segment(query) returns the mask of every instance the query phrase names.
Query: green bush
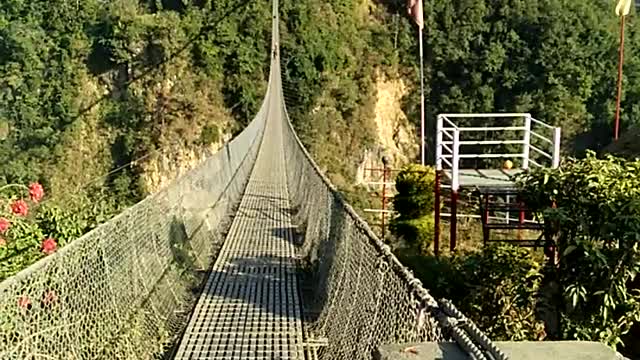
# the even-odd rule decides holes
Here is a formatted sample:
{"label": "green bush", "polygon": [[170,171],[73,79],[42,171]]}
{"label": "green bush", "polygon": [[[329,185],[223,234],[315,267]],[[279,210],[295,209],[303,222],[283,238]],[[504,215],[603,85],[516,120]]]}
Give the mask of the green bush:
{"label": "green bush", "polygon": [[434,191],[435,171],[431,167],[414,164],[409,164],[404,167],[397,176],[395,180],[397,193],[393,201],[394,208],[398,214],[397,218],[393,219],[390,224],[390,229],[393,234],[403,240],[407,246],[413,248],[421,253],[427,251],[434,237],[434,221],[433,217],[434,205]]}
{"label": "green bush", "polygon": [[442,257],[427,256],[405,253],[400,254],[401,260],[414,269],[416,274],[430,290],[434,296],[448,298],[467,316],[475,322],[493,340],[510,340],[514,341],[531,340],[542,340],[546,336],[543,323],[536,318],[537,296],[542,280],[541,265],[532,259],[531,253],[525,249],[508,245],[492,245],[480,251],[459,254],[454,257]]}
{"label": "green bush", "polygon": [[102,199],[96,197],[74,205],[69,202],[63,207],[52,203],[49,198],[44,199],[45,195],[44,187],[35,181],[28,186],[20,184],[11,184],[0,187],[0,281],[17,273],[42,258],[55,252],[59,248],[81,236],[117,213],[121,209],[116,206],[110,205]]}
{"label": "green bush", "polygon": [[493,245],[485,248],[481,251],[462,256],[456,259],[456,266],[459,270],[464,281],[464,285],[459,291],[464,291],[462,298],[457,303],[461,311],[478,323],[492,340],[511,340],[515,341],[532,340],[541,340],[545,337],[544,326],[542,322],[536,318],[536,301],[542,280],[541,265],[534,260],[530,251],[519,247],[507,245]]}
{"label": "green bush", "polygon": [[393,199],[394,208],[399,214],[399,218],[410,219],[414,219],[421,218],[433,212],[435,200],[434,192],[435,176],[435,172],[433,168],[416,164],[409,164],[402,169],[395,179],[395,186],[398,193]]}
{"label": "green bush", "polygon": [[561,293],[554,305],[560,314],[558,334],[563,338],[604,342],[614,347],[622,343],[622,339],[640,319],[640,293],[637,275],[640,271],[640,244],[638,236],[640,232],[640,167],[640,161],[629,161],[611,156],[599,160],[593,153],[588,153],[585,159],[567,159],[559,169],[546,169],[523,175],[519,178],[518,183],[530,208],[536,211],[545,222],[545,239],[556,246],[559,255],[557,265],[545,280],[558,285]]}
{"label": "green bush", "polygon": [[205,145],[209,145],[218,142],[220,137],[219,131],[218,127],[214,124],[211,124],[204,127],[200,135],[200,140],[201,144]]}
{"label": "green bush", "polygon": [[395,219],[391,222],[390,227],[391,232],[402,238],[408,246],[415,248],[421,252],[419,253],[426,253],[428,250],[434,238],[434,218],[432,213],[416,219],[403,219],[401,218]]}

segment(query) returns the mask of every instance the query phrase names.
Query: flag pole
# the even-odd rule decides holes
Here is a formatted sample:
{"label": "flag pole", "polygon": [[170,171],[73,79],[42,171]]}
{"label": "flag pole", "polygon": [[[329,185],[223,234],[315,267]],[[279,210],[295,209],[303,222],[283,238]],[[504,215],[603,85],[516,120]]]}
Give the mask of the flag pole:
{"label": "flag pole", "polygon": [[424,87],[424,76],[423,53],[423,45],[422,26],[419,26],[418,29],[419,36],[420,68],[421,99],[421,165],[425,165],[425,117],[425,110]]}
{"label": "flag pole", "polygon": [[618,70],[617,91],[616,110],[615,119],[614,140],[618,140],[619,134],[620,110],[621,105],[622,85],[623,68],[624,56],[624,39],[625,19],[625,15],[621,14],[620,36],[619,59]]}
{"label": "flag pole", "polygon": [[418,26],[419,45],[420,67],[420,99],[421,97],[420,106],[421,113],[420,128],[420,151],[421,165],[426,165],[425,158],[425,116],[424,83],[424,76],[423,53],[423,37],[422,30],[424,25],[422,0],[408,0],[407,9],[410,16]]}

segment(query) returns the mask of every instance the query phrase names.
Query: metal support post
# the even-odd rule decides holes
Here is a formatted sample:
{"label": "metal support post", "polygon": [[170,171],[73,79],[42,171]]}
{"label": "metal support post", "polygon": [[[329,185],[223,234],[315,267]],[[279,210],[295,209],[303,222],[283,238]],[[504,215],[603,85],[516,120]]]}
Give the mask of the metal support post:
{"label": "metal support post", "polygon": [[615,113],[614,136],[614,141],[617,141],[619,136],[619,129],[621,104],[622,90],[623,73],[624,53],[624,42],[625,38],[624,34],[625,26],[625,15],[623,14],[620,18],[620,42],[619,51],[618,74],[617,87],[616,108]]}
{"label": "metal support post", "polygon": [[529,168],[530,145],[531,127],[531,115],[526,113],[525,120],[525,128],[523,142],[523,153],[522,168],[526,170]]}
{"label": "metal support post", "polygon": [[441,230],[440,225],[441,216],[440,212],[441,208],[441,187],[442,165],[442,145],[443,137],[442,133],[443,129],[443,116],[438,114],[436,125],[436,153],[435,160],[436,164],[435,181],[434,191],[435,195],[434,224],[434,254],[437,258],[439,254],[440,230]]}
{"label": "metal support post", "polygon": [[483,245],[486,246],[486,245],[489,240],[489,230],[488,225],[489,209],[488,211],[489,203],[489,194],[485,194],[483,200],[481,197],[481,202],[484,202],[484,207],[483,205],[481,216],[482,216],[483,234]]}
{"label": "metal support post", "polygon": [[437,257],[439,254],[440,227],[440,221],[441,195],[440,180],[441,174],[441,170],[436,170],[435,175],[435,182],[434,193],[435,197],[434,212],[434,255]]}
{"label": "metal support post", "polygon": [[456,129],[453,131],[452,158],[452,181],[451,185],[452,191],[457,191],[459,187],[459,168],[460,156],[459,152],[460,144],[460,130]]}
{"label": "metal support post", "polygon": [[382,197],[382,207],[381,230],[381,240],[384,241],[385,239],[385,226],[386,204],[386,186],[388,175],[388,165],[386,160],[387,159],[383,157],[383,174]]}
{"label": "metal support post", "polygon": [[451,210],[450,233],[450,252],[454,252],[456,247],[457,223],[457,213],[458,191],[456,190],[452,190],[451,195]]}
{"label": "metal support post", "polygon": [[556,127],[555,129],[554,127],[553,142],[553,146],[554,146],[552,158],[553,157],[552,169],[553,168],[558,168],[560,164],[560,149],[561,133],[561,129],[560,127]]}
{"label": "metal support post", "polygon": [[453,133],[452,166],[451,200],[450,240],[450,251],[454,252],[456,247],[457,225],[457,204],[458,200],[459,178],[459,163],[460,159],[459,155],[460,139],[460,131],[456,128]]}
{"label": "metal support post", "polygon": [[525,219],[524,202],[520,199],[518,199],[519,213],[519,226],[518,230],[517,235],[519,241],[522,241],[523,238],[522,233],[522,229]]}
{"label": "metal support post", "polygon": [[442,135],[443,127],[443,115],[438,115],[437,119],[436,130],[436,154],[435,158],[436,164],[436,171],[442,170],[442,151],[443,133]]}

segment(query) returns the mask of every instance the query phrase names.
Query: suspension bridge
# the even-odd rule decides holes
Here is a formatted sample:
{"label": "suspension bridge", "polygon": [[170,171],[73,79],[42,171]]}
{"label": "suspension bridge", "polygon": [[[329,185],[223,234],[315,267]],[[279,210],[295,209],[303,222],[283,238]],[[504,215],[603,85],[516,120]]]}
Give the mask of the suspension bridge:
{"label": "suspension bridge", "polygon": [[0,284],[0,359],[140,359],[157,358],[200,359],[371,359],[379,345],[390,343],[437,341],[451,341],[476,359],[506,359],[505,354],[448,301],[434,299],[408,269],[404,267],[337,192],[306,151],[292,127],[283,98],[279,60],[278,3],[274,0],[269,85],[261,108],[250,124],[220,151],[164,189],[151,196],[48,257]]}

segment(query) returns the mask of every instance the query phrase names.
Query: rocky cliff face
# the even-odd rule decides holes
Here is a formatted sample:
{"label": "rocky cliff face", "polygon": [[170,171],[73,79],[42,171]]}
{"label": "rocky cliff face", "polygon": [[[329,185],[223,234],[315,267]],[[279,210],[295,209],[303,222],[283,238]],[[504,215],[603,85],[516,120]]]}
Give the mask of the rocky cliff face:
{"label": "rocky cliff face", "polygon": [[[96,77],[87,74],[82,83],[83,89],[79,107],[88,109],[66,134],[57,150],[59,162],[50,168],[52,193],[61,194],[66,198],[68,194],[81,195],[82,191],[91,192],[87,185],[98,186],[109,181],[109,177],[117,177],[120,172],[135,169],[143,195],[154,193],[199,164],[229,141],[238,124],[224,104],[220,84],[195,71],[188,61],[178,60],[164,71],[129,85],[123,85],[126,80],[121,79],[122,69],[117,69]],[[140,130],[138,137],[126,138],[133,134],[129,129],[123,128],[112,118],[126,118],[131,115],[140,117]],[[132,96],[137,99],[136,108],[117,113],[108,101],[121,101]],[[141,147],[145,144],[154,143],[149,147]],[[137,114],[128,114],[129,110]]]}
{"label": "rocky cliff face", "polygon": [[232,137],[230,133],[226,133],[221,137],[220,141],[207,145],[192,147],[177,146],[172,148],[163,149],[161,153],[142,164],[144,171],[142,178],[144,187],[150,193],[154,193],[165,187],[177,178],[198,166],[210,156],[220,150],[225,142],[231,140]]}
{"label": "rocky cliff face", "polygon": [[377,138],[375,148],[366,149],[364,157],[358,169],[356,184],[361,184],[371,181],[380,181],[381,172],[373,173],[364,169],[371,168],[383,168],[382,157],[387,156],[390,168],[396,168],[413,161],[419,156],[419,146],[417,140],[417,134],[415,126],[411,123],[402,109],[402,101],[404,96],[409,96],[410,90],[402,79],[398,77],[392,77],[382,74],[378,74],[375,87],[377,91],[375,109],[375,122]]}

